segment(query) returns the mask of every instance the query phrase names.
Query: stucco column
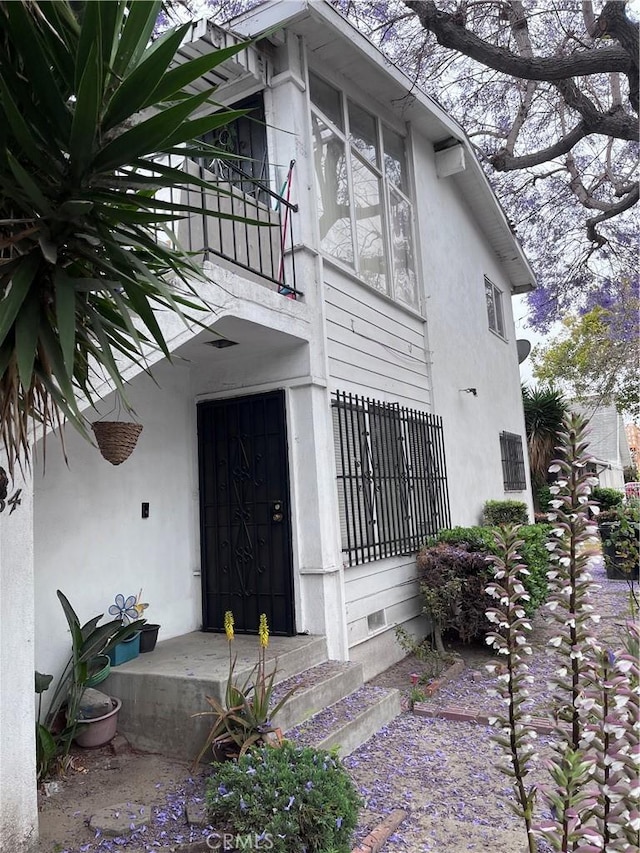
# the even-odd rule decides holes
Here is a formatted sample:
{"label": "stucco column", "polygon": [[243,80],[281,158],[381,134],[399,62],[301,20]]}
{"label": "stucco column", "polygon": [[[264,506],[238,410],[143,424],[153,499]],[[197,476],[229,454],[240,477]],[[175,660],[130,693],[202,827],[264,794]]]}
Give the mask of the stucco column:
{"label": "stucco column", "polygon": [[33,545],[33,492],[31,475],[27,474],[26,481],[16,471],[16,478],[9,488],[9,498],[19,488],[21,501],[12,513],[8,505],[0,515],[0,823],[0,849],[17,853],[30,853],[35,849],[38,831],[36,772],[34,731],[35,727],[34,681],[34,578]]}
{"label": "stucco column", "polygon": [[335,465],[329,400],[326,387],[318,383],[289,388],[289,441],[290,447],[293,526],[296,540],[293,553],[298,555],[297,578],[297,628],[315,634],[326,636],[329,656],[335,659],[348,659],[348,648],[343,569],[336,501]]}

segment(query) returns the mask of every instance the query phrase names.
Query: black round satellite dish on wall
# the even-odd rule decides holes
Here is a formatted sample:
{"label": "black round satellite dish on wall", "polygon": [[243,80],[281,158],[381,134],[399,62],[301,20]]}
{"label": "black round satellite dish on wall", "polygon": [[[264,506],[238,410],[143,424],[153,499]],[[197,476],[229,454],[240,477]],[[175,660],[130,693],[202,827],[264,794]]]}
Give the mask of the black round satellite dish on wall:
{"label": "black round satellite dish on wall", "polygon": [[518,360],[519,364],[523,363],[526,359],[530,353],[531,349],[531,344],[529,340],[523,339],[516,340],[517,348]]}

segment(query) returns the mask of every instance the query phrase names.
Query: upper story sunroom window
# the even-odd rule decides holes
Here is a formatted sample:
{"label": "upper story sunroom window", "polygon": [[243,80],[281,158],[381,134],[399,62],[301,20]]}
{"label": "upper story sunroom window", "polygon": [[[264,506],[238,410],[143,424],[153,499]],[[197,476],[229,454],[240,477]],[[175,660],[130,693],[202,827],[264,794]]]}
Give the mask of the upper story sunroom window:
{"label": "upper story sunroom window", "polygon": [[414,308],[419,305],[412,236],[412,205],[409,195],[409,182],[404,138],[339,90],[310,71],[309,77],[321,251],[354,269],[359,277],[378,290]]}

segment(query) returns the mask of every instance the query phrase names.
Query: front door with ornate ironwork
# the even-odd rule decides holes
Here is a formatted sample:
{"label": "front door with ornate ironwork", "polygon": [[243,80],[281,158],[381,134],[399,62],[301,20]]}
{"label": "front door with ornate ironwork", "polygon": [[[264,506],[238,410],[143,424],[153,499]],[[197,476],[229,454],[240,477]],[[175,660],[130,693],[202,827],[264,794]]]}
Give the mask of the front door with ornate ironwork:
{"label": "front door with ornate ironwork", "polygon": [[266,613],[273,634],[290,635],[294,633],[292,563],[286,427],[284,391],[262,394],[198,404],[198,425],[203,611],[203,629],[222,632],[225,610],[233,611],[236,630],[243,632],[256,632],[260,613]]}

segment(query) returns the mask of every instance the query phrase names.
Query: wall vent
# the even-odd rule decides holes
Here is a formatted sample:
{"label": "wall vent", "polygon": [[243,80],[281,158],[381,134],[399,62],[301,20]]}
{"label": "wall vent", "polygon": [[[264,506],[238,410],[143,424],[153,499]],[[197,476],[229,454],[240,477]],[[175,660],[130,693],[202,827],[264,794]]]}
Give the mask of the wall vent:
{"label": "wall vent", "polygon": [[371,633],[378,631],[386,626],[386,617],[385,610],[383,609],[367,615],[368,632]]}

